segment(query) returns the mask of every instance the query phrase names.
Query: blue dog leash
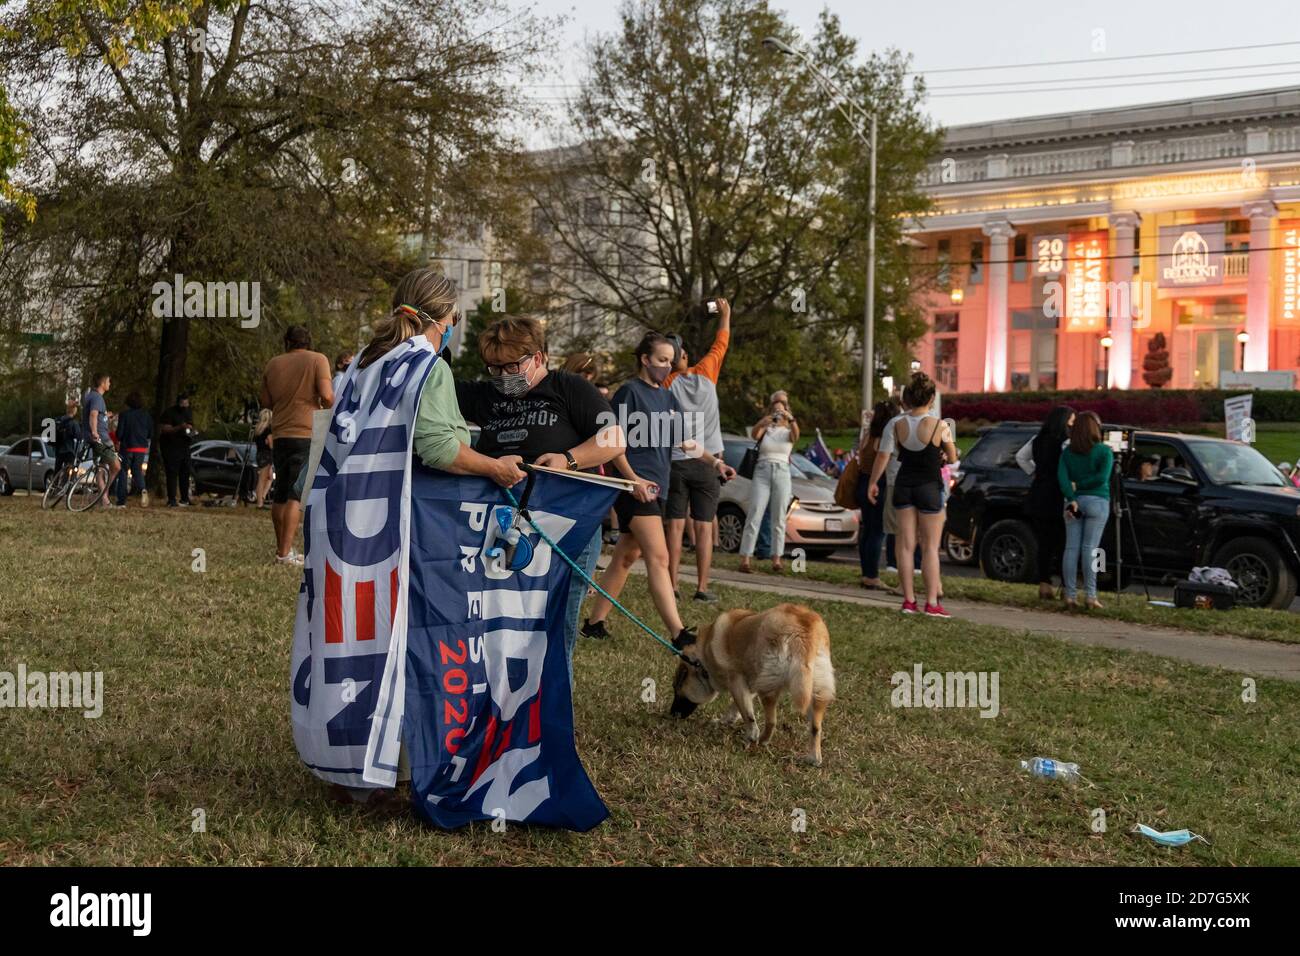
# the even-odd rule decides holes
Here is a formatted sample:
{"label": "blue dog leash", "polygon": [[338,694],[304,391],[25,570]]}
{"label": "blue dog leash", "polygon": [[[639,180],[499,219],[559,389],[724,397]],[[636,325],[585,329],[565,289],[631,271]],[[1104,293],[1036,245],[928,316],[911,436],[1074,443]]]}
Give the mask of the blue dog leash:
{"label": "blue dog leash", "polygon": [[589,585],[605,598],[626,617],[675,655],[686,660],[681,650],[658,634],[605,590],[559,547],[533,519],[526,507],[527,501],[532,489],[536,473],[525,465],[521,467],[530,473],[521,502],[516,499],[511,489],[507,488],[502,489],[511,504],[548,546],[557,554]]}

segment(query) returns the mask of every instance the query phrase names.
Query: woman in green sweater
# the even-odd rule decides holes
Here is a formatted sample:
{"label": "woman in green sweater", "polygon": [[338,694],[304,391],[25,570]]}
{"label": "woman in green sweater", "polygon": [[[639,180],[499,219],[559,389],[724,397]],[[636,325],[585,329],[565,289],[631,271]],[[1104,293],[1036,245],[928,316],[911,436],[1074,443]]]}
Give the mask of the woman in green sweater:
{"label": "woman in green sweater", "polygon": [[1065,520],[1065,544],[1062,573],[1064,596],[1067,607],[1077,607],[1077,576],[1082,563],[1087,608],[1098,608],[1095,555],[1099,547],[1110,511],[1110,481],[1113,463],[1113,452],[1101,439],[1101,422],[1094,412],[1084,412],[1077,415],[1071,428],[1068,446],[1061,454],[1057,471],[1060,487],[1066,501]]}

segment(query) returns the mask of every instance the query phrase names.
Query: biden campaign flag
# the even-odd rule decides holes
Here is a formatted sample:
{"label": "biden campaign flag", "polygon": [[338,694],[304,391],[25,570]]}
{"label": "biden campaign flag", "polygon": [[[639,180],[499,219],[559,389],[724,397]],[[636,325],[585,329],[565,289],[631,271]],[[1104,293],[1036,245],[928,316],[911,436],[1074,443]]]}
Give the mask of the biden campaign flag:
{"label": "biden campaign flag", "polygon": [[578,554],[596,533],[617,491],[576,478],[537,473],[522,516],[499,488],[484,479],[452,476],[411,462],[412,434],[421,388],[438,358],[425,338],[417,335],[362,371],[354,365],[344,377],[305,507],[305,561],[291,661],[293,730],[300,757],[319,778],[353,787],[394,787],[401,754],[405,749],[416,810],[437,826],[454,827],[474,820],[499,819],[587,830],[608,815],[576,755],[563,631],[571,568],[534,529],[527,517],[567,554]]}
{"label": "biden campaign flag", "polygon": [[291,657],[291,710],[295,743],[302,760],[323,780],[354,787],[393,787],[396,782],[405,699],[411,455],[414,422],[421,389],[438,357],[427,337],[414,335],[363,370],[354,362],[339,385],[323,449],[304,504],[304,564]]}
{"label": "biden campaign flag", "polygon": [[[485,479],[449,476],[416,464],[413,479],[405,739],[407,745],[416,807],[431,823],[450,828],[475,820],[498,819],[588,830],[608,815],[579,760],[573,738],[571,695],[564,643],[564,620],[572,569],[529,524],[507,505],[501,491]],[[617,493],[609,488],[562,476],[539,474],[527,502],[529,517],[567,555],[579,554],[597,532]]]}

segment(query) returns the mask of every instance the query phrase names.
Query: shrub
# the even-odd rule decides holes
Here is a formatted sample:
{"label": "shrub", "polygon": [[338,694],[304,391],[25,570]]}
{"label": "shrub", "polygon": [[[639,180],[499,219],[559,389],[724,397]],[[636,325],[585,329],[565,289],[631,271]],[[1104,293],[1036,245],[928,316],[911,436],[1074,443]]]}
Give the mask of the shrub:
{"label": "shrub", "polygon": [[[1198,389],[1194,390],[1151,389],[1127,391],[1084,390],[994,393],[952,393],[942,396],[943,415],[962,421],[1042,420],[1051,408],[1059,404],[1068,404],[1076,410],[1094,410],[1107,422],[1146,426],[1179,425],[1223,421],[1223,401],[1232,395],[1245,394],[1245,390]],[[1252,415],[1259,422],[1300,422],[1300,391],[1255,391]]]}

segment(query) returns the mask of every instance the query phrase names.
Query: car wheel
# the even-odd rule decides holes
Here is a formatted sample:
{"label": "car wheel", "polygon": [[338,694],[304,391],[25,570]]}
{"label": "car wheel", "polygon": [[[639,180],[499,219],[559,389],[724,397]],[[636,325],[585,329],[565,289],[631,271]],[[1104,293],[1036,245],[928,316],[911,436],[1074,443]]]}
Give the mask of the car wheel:
{"label": "car wheel", "polygon": [[1238,585],[1237,602],[1247,606],[1280,609],[1287,609],[1295,598],[1297,586],[1296,580],[1278,548],[1265,538],[1245,537],[1232,540],[1217,551],[1211,561],[1212,565],[1226,569]]}
{"label": "car wheel", "polygon": [[739,508],[733,505],[728,505],[720,508],[718,513],[719,545],[724,552],[737,553],[740,549],[745,521],[745,515]]}
{"label": "car wheel", "polygon": [[984,574],[991,579],[1001,581],[1031,583],[1036,576],[1037,542],[1031,528],[1023,520],[1005,519],[995,523],[980,535],[980,561]]}
{"label": "car wheel", "polygon": [[977,556],[974,546],[970,543],[945,532],[943,538],[943,550],[951,562],[959,565],[970,566],[977,563]]}
{"label": "car wheel", "polygon": [[15,490],[9,479],[7,471],[0,468],[0,495],[7,496],[13,495]]}

